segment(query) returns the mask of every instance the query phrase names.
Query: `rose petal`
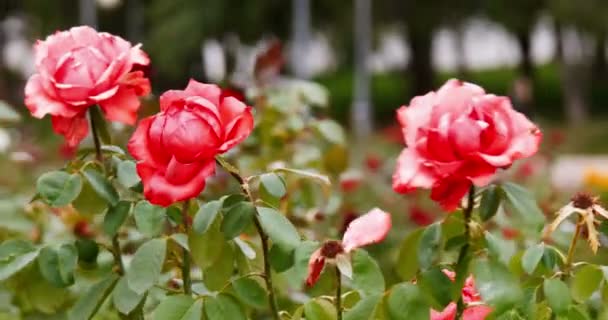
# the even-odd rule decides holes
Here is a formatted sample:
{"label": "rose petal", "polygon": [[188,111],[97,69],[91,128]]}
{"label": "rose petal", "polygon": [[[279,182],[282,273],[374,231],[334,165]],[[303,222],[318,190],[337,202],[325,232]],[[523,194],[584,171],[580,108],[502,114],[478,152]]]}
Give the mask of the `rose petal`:
{"label": "rose petal", "polygon": [[431,195],[431,199],[439,203],[444,210],[448,211],[452,211],[456,209],[460,203],[461,199],[466,195],[470,188],[471,182],[467,179],[455,177],[447,177],[437,182],[432,188]]}
{"label": "rose petal", "polygon": [[392,178],[393,179],[392,184],[393,188],[396,192],[403,193],[409,192],[417,188],[431,188],[436,181],[437,178],[431,169],[419,163],[416,153],[409,148],[405,148],[401,153],[398,159],[395,171]]}
{"label": "rose petal", "polygon": [[310,287],[314,285],[318,280],[323,269],[325,264],[325,258],[321,256],[321,249],[317,249],[311,256],[309,260],[308,267],[308,274],[306,280],[306,284]]}
{"label": "rose petal", "polygon": [[111,121],[115,121],[130,125],[134,125],[137,120],[137,112],[140,106],[140,102],[134,90],[124,87],[120,87],[114,96],[106,100],[100,102],[99,104],[107,119]]}
{"label": "rose petal", "polygon": [[156,117],[156,115],[142,119],[139,123],[131,138],[129,139],[127,147],[129,152],[136,160],[145,162],[150,166],[156,168],[164,167],[169,160],[168,157],[158,150],[162,150],[162,148],[154,148],[155,144],[149,138],[151,126]]}
{"label": "rose petal", "polygon": [[64,136],[67,146],[72,148],[78,146],[81,141],[88,135],[89,128],[87,120],[83,112],[83,114],[74,117],[66,118],[68,117],[53,116],[51,117],[53,130],[57,133]]}
{"label": "rose petal", "polygon": [[225,141],[219,149],[219,152],[224,152],[245,140],[249,136],[253,129],[254,125],[254,120],[249,107],[239,116],[226,126],[227,133],[225,137]]}
{"label": "rose petal", "polygon": [[430,320],[455,320],[456,317],[457,307],[456,303],[452,302],[446,306],[443,311],[438,311],[431,309],[430,316]]}
{"label": "rose petal", "polygon": [[145,52],[140,49],[142,44],[138,44],[131,48],[130,52],[130,56],[131,62],[134,64],[143,65],[147,65],[151,62],[148,56]]}
{"label": "rose petal", "polygon": [[211,84],[205,84],[197,81],[193,79],[190,79],[188,85],[184,91],[187,95],[192,96],[199,96],[204,98],[210,101],[214,106],[219,106],[221,102],[220,99],[221,93],[221,89],[217,85]]}
{"label": "rose petal", "polygon": [[[147,200],[154,204],[166,207],[178,202],[196,197],[202,192],[205,186],[205,179],[214,173],[215,169],[215,161],[213,158],[199,164],[197,170],[192,170],[192,167],[185,168],[175,164],[172,173],[171,179],[180,183],[172,183],[164,176],[164,172],[148,165],[144,162],[137,162],[137,171],[142,180],[144,188],[144,195]],[[178,171],[183,169],[188,173],[196,172],[190,176],[189,180],[182,184],[184,180],[176,177],[180,175]]]}
{"label": "rose petal", "polygon": [[474,306],[471,306],[466,308],[463,313],[463,320],[485,320],[486,318],[493,310],[491,307],[483,305],[478,305]]}
{"label": "rose petal", "polygon": [[354,249],[367,245],[380,242],[386,237],[391,227],[391,215],[377,208],[375,208],[366,214],[357,218],[350,223],[343,237],[342,243],[345,251],[347,253]]}
{"label": "rose petal", "polygon": [[181,163],[188,163],[197,161],[203,158],[212,158],[217,152],[218,146],[221,142],[212,128],[209,123],[190,110],[181,109],[177,109],[167,115],[167,120],[163,129],[162,138],[162,143],[169,153],[175,156]]}
{"label": "rose petal", "polygon": [[76,116],[81,110],[70,106],[49,96],[42,86],[42,77],[38,74],[34,74],[29,79],[25,87],[25,104],[35,118],[41,118],[48,114],[56,116],[66,117],[70,118]]}

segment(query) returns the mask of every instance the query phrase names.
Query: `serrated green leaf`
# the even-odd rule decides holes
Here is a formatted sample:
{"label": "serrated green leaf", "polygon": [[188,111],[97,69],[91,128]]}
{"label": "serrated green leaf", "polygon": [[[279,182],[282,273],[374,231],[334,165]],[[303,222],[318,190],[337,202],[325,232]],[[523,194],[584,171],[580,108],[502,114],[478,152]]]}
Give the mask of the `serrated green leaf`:
{"label": "serrated green leaf", "polygon": [[166,250],[166,239],[153,239],[148,241],[138,248],[134,255],[126,275],[128,281],[128,285],[131,290],[138,294],[142,294],[154,285],[160,277],[165,258]]}
{"label": "serrated green leaf", "polygon": [[361,292],[362,296],[365,296],[382,293],[385,289],[385,283],[383,275],[376,261],[363,249],[358,249],[352,254],[353,276],[352,287]]}
{"label": "serrated green leaf", "polygon": [[65,287],[74,283],[73,273],[76,267],[78,258],[77,254],[77,250],[74,245],[67,244],[62,246],[57,250],[50,247],[45,247],[41,249],[38,258],[38,264],[40,272],[46,280],[55,286],[60,287]]}
{"label": "serrated green leaf", "polygon": [[317,128],[320,133],[324,138],[330,142],[337,144],[345,144],[345,136],[344,132],[342,128],[339,124],[332,120],[325,119],[317,121]]}
{"label": "serrated green leaf", "polygon": [[566,312],[572,302],[572,299],[570,295],[570,291],[567,285],[562,281],[558,279],[546,279],[543,284],[543,288],[545,297],[549,305],[554,312],[558,314],[562,314]]}
{"label": "serrated green leaf", "polygon": [[443,310],[452,300],[452,291],[453,283],[440,267],[435,266],[421,273],[418,280],[419,287],[428,299],[434,309],[439,310]]}
{"label": "serrated green leaf", "polygon": [[100,173],[96,170],[89,167],[83,171],[83,175],[95,192],[104,200],[111,205],[116,205],[119,200],[119,197],[117,192],[110,182]]}
{"label": "serrated green leaf", "polygon": [[252,221],[253,217],[255,214],[255,207],[251,202],[243,201],[238,203],[237,203],[230,207],[225,214],[221,226],[221,230],[224,235],[226,239],[230,240],[240,235],[244,230]]}
{"label": "serrated green leaf", "polygon": [[395,286],[391,289],[387,302],[387,308],[391,320],[430,320],[430,307],[424,298],[422,291],[415,284],[403,283]]}
{"label": "serrated green leaf", "polygon": [[221,253],[209,267],[203,269],[203,281],[206,287],[210,290],[218,291],[222,289],[227,282],[228,282],[234,271],[234,249],[227,241],[222,243],[215,243],[210,245],[220,246]]}
{"label": "serrated green leaf", "polygon": [[131,188],[138,184],[141,180],[137,173],[136,169],[136,165],[134,161],[126,160],[119,163],[117,167],[117,178],[119,183],[126,188]]}
{"label": "serrated green leaf", "polygon": [[246,320],[247,318],[246,314],[242,307],[235,298],[230,295],[222,293],[214,297],[207,297],[204,302],[204,310],[207,320],[228,320],[226,319],[235,320]]}
{"label": "serrated green leaf", "polygon": [[166,221],[166,209],[162,207],[154,205],[144,199],[136,204],[133,210],[133,214],[137,228],[142,234],[148,237],[154,237],[160,235],[163,229]]}
{"label": "serrated green leaf", "polygon": [[381,302],[382,295],[378,294],[374,294],[366,297],[362,299],[353,306],[353,308],[344,313],[344,320],[363,320],[378,319],[375,316],[378,306]]}
{"label": "serrated green leaf", "polygon": [[114,206],[110,206],[107,211],[104,217],[103,226],[104,231],[108,236],[113,237],[118,231],[128,216],[131,209],[131,203],[126,201],[120,201]]}
{"label": "serrated green leaf", "polygon": [[54,171],[45,173],[38,178],[37,183],[37,193],[49,204],[56,207],[68,205],[78,197],[82,189],[82,180],[79,174],[69,174],[63,171]]}
{"label": "serrated green leaf", "polygon": [[193,220],[193,228],[197,233],[202,234],[206,232],[215,220],[222,207],[222,200],[214,200],[206,203],[201,206],[197,212]]}
{"label": "serrated green leaf", "polygon": [[523,297],[523,292],[519,286],[519,282],[509,271],[504,265],[492,259],[479,259],[473,265],[473,272],[475,279],[476,286],[484,301],[495,308],[497,313],[503,312],[510,309],[521,301]]}
{"label": "serrated green leaf", "polygon": [[257,209],[259,216],[261,226],[276,246],[280,246],[283,251],[288,252],[292,251],[300,245],[301,239],[297,230],[289,220],[282,214],[274,209],[265,207],[258,207]]}
{"label": "serrated green leaf", "polygon": [[286,168],[279,168],[274,170],[275,171],[285,172],[286,173],[293,174],[306,178],[314,180],[318,182],[327,187],[331,186],[331,182],[328,176],[312,171],[296,169]]}
{"label": "serrated green leaf", "polygon": [[181,295],[173,295],[175,296],[170,296],[163,300],[154,311],[153,320],[200,320],[202,317],[202,308],[203,302],[200,300],[194,300],[191,296]]}
{"label": "serrated green leaf", "polygon": [[531,192],[516,184],[508,182],[501,185],[501,189],[504,191],[506,200],[513,212],[524,222],[535,229],[539,229],[545,222],[545,218],[543,214]]}
{"label": "serrated green leaf", "polygon": [[490,185],[484,190],[480,204],[479,210],[479,214],[482,221],[486,221],[492,218],[496,213],[500,204],[501,198],[501,192],[500,188],[495,185]]}
{"label": "serrated green leaf", "polygon": [[243,277],[233,281],[232,285],[235,291],[237,297],[246,304],[250,306],[255,308],[262,309],[266,308],[268,301],[266,290],[262,287],[260,283],[254,279],[247,277]]}
{"label": "serrated green leaf", "polygon": [[0,244],[0,281],[4,281],[27,266],[38,257],[39,252],[33,244],[23,240],[11,239]]}
{"label": "serrated green leaf", "polygon": [[571,289],[572,296],[577,302],[583,303],[597,290],[598,290],[603,278],[603,273],[597,266],[593,265],[585,265],[576,271],[576,272],[572,278]]}
{"label": "serrated green leaf", "polygon": [[335,308],[329,301],[321,299],[312,299],[304,305],[304,314],[306,320],[336,320],[336,312]]}
{"label": "serrated green leaf", "polygon": [[286,188],[284,183],[280,176],[275,173],[267,173],[260,175],[260,182],[264,187],[269,194],[277,198],[282,198],[286,193]]}
{"label": "serrated green leaf", "polygon": [[226,241],[223,234],[220,232],[221,219],[216,219],[205,233],[201,235],[193,231],[190,232],[188,236],[188,244],[193,259],[198,266],[204,269],[213,265],[220,255],[223,245]]}
{"label": "serrated green leaf", "polygon": [[402,280],[408,281],[414,278],[419,268],[418,250],[422,234],[425,229],[417,229],[410,233],[404,240],[400,248],[396,266],[395,266],[397,274],[399,275]]}
{"label": "serrated green leaf", "polygon": [[418,248],[418,262],[421,268],[426,269],[432,265],[434,260],[438,257],[441,244],[441,233],[442,231],[441,224],[437,222],[425,228],[421,236]]}
{"label": "serrated green leaf", "polygon": [[123,276],[118,281],[112,292],[112,300],[115,307],[119,312],[126,315],[133,311],[141,301],[146,294],[139,294],[130,289],[128,286],[127,278]]}
{"label": "serrated green leaf", "polygon": [[269,257],[270,263],[272,267],[276,272],[280,273],[285,271],[292,267],[294,263],[294,250],[286,252],[280,247],[274,244],[269,251]]}
{"label": "serrated green leaf", "polygon": [[97,312],[114,287],[118,280],[118,276],[112,274],[103,280],[91,286],[76,302],[72,309],[68,313],[68,320],[90,320]]}
{"label": "serrated green leaf", "polygon": [[522,267],[524,271],[528,274],[532,274],[541,260],[543,256],[545,249],[544,244],[540,243],[541,244],[534,245],[528,248],[524,253],[522,257]]}

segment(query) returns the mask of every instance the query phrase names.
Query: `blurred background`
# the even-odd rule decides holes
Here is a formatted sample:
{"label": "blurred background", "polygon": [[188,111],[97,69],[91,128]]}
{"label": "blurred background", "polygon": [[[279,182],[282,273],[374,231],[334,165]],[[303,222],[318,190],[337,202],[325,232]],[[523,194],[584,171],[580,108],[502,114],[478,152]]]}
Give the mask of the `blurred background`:
{"label": "blurred background", "polygon": [[[149,73],[156,95],[170,88],[183,88],[189,78],[216,83],[238,90],[249,87],[256,54],[271,41],[279,40],[285,61],[281,72],[284,76],[314,81],[326,87],[329,93],[327,115],[349,128],[352,136],[375,137],[396,147],[389,152],[393,159],[402,145],[400,131],[394,118],[395,109],[405,104],[414,96],[435,89],[447,79],[454,77],[480,84],[489,92],[511,97],[515,107],[541,124],[545,135],[545,146],[576,155],[601,154],[565,162],[585,167],[588,159],[604,168],[603,154],[608,143],[605,117],[608,113],[608,68],[606,46],[608,27],[608,2],[604,0],[458,0],[332,0],[263,0],[251,1],[227,0],[0,0],[0,94],[2,118],[0,125],[6,127],[11,118],[20,117],[21,121],[9,131],[0,129],[0,150],[4,157],[25,164],[22,174],[30,173],[27,163],[42,158],[51,166],[53,159],[60,159],[62,153],[43,149],[58,150],[62,138],[51,133],[49,118],[41,122],[30,118],[22,104],[24,83],[34,71],[32,45],[34,41],[56,31],[84,23],[123,37],[134,43],[141,43],[152,59]],[[0,177],[0,186],[23,181],[23,176]],[[572,169],[564,180],[581,179],[582,172]],[[15,170],[13,165],[0,165],[2,170]]]}

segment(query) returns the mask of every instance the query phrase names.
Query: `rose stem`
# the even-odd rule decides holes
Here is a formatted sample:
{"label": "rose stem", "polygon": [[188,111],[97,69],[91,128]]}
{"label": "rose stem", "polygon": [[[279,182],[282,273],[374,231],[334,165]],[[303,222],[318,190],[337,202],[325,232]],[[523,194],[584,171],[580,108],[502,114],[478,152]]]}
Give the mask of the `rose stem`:
{"label": "rose stem", "polygon": [[337,320],[342,320],[342,309],[341,292],[342,290],[341,285],[341,273],[338,267],[336,265],[335,267],[335,271],[337,287],[336,289],[335,306],[337,314]]}
{"label": "rose stem", "polygon": [[[457,265],[459,266],[464,263],[470,247],[470,226],[469,226],[474,205],[475,190],[475,186],[471,185],[468,193],[467,206],[463,209],[464,221],[464,229],[465,243],[461,249],[459,254],[458,259]],[[465,305],[461,294],[459,297],[457,304],[457,314],[456,319],[461,319],[464,309]]]}
{"label": "rose stem", "polygon": [[115,263],[116,264],[118,268],[118,272],[121,276],[125,274],[125,268],[122,259],[121,255],[121,251],[118,239],[118,234],[117,234],[112,237],[112,253]]}
{"label": "rose stem", "polygon": [[[256,229],[261,239],[264,267],[264,278],[268,292],[269,304],[273,318],[276,320],[280,319],[278,312],[277,302],[276,302],[272,280],[271,270],[269,258],[268,236],[264,231],[259,220],[257,208],[255,208],[256,213],[253,220]],[[251,203],[255,202],[249,190],[249,186],[248,184],[239,173],[223,165],[222,161],[216,159],[216,163],[223,167],[239,184],[244,194]]]}
{"label": "rose stem", "polygon": [[[182,248],[183,250],[182,274],[183,280],[183,285],[184,293],[188,295],[192,295],[192,287],[191,274],[190,276],[191,270],[191,261],[189,252],[186,248]],[[188,212],[189,206],[189,200],[187,200],[183,203],[182,212],[182,216],[183,224],[185,229],[185,233],[188,234],[190,229]]]}
{"label": "rose stem", "polygon": [[98,135],[97,128],[94,115],[94,112],[92,108],[96,108],[96,106],[93,106],[89,108],[89,114],[91,129],[93,139],[95,148],[96,156],[97,160],[101,163],[103,164],[103,159],[101,151],[101,143]]}
{"label": "rose stem", "polygon": [[573,235],[568,251],[564,267],[564,271],[561,277],[563,281],[567,276],[568,278],[569,274],[569,273],[572,266],[574,255],[575,248],[579,237],[582,230],[582,217],[579,215],[574,234]]}

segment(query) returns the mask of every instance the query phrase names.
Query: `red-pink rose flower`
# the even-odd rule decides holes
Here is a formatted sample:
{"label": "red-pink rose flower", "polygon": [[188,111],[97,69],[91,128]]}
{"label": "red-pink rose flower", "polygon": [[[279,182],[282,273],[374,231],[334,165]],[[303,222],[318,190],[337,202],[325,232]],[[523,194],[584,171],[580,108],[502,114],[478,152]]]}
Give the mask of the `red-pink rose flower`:
{"label": "red-pink rose flower", "polygon": [[136,121],[140,103],[138,97],[150,93],[150,84],[141,71],[131,72],[134,65],[149,65],[149,58],[137,45],[133,46],[127,41],[119,37],[103,32],[98,32],[87,26],[80,26],[48,36],[45,41],[38,41],[35,46],[35,61],[37,73],[31,76],[25,87],[25,104],[35,118],[41,118],[48,114],[51,115],[54,131],[66,137],[66,144],[70,147],[75,147],[88,134],[88,125],[84,115],[87,108],[96,104],[100,106],[107,119],[133,125]]}
{"label": "red-pink rose flower", "polygon": [[128,144],[128,150],[137,161],[137,171],[142,180],[145,197],[153,204],[168,206],[176,202],[196,197],[205,187],[205,179],[215,172],[215,156],[225,152],[244,140],[252,132],[254,122],[250,107],[233,97],[222,97],[222,90],[217,86],[191,80],[185,90],[169,90],[160,97],[160,113],[141,120]]}
{"label": "red-pink rose flower", "polygon": [[[466,280],[462,292],[462,298],[465,305],[465,308],[463,312],[463,320],[484,320],[492,311],[491,307],[481,304],[481,298],[475,287],[473,276],[469,276]],[[431,310],[430,320],[456,320],[457,306],[455,302],[451,302],[441,311]],[[443,271],[453,282],[455,278],[455,273],[444,269]]]}
{"label": "red-pink rose flower", "polygon": [[335,263],[338,267],[343,275],[350,277],[352,276],[352,267],[350,261],[350,252],[358,248],[371,244],[381,242],[387,236],[392,224],[391,215],[377,208],[375,208],[366,214],[361,216],[350,222],[344,235],[342,241],[331,240],[327,241],[317,250],[312,254],[309,261],[308,274],[306,281],[307,286],[312,286],[317,282],[324,267],[327,262]]}
{"label": "red-pink rose flower", "polygon": [[472,184],[479,186],[488,185],[498,168],[507,168],[517,159],[528,157],[537,152],[541,138],[541,131],[522,114],[514,110],[508,98],[485,93],[483,89],[476,85],[455,80],[450,80],[437,91],[413,98],[409,107],[404,106],[399,109],[397,114],[407,146],[399,156],[393,178],[393,190],[404,194],[417,188],[432,189],[431,198],[441,204],[444,209],[449,210],[455,209]]}

